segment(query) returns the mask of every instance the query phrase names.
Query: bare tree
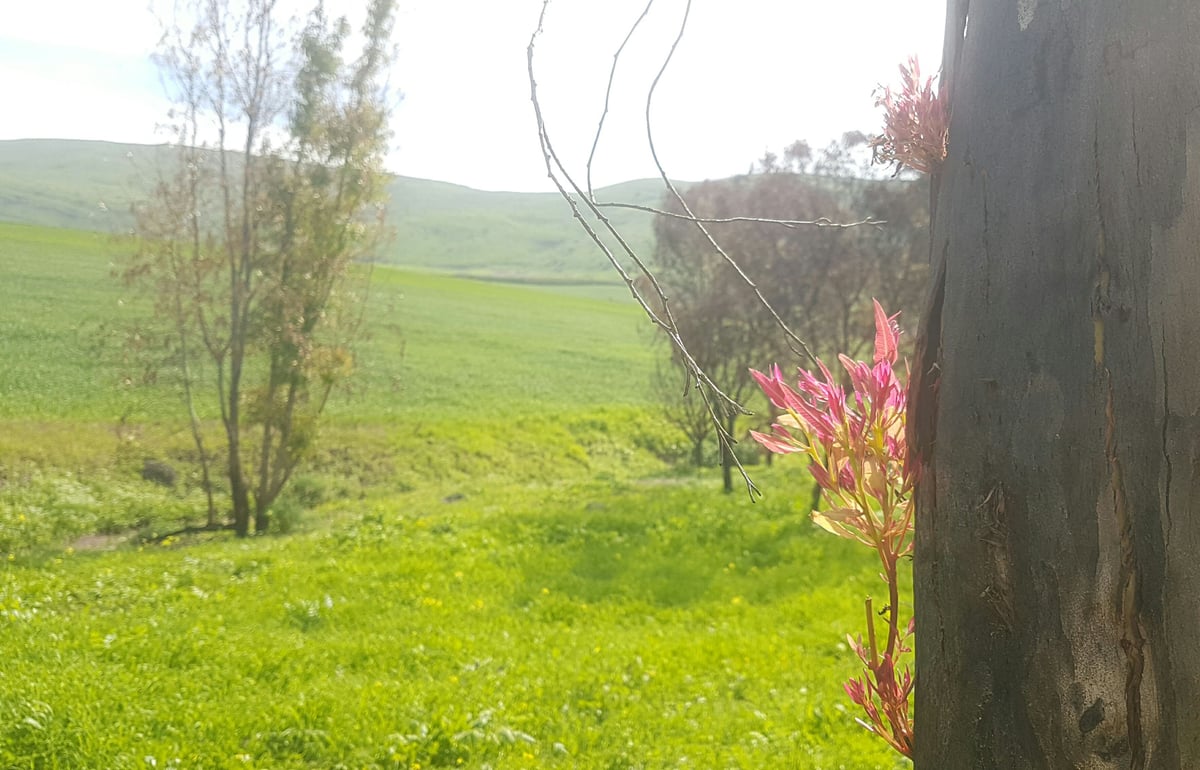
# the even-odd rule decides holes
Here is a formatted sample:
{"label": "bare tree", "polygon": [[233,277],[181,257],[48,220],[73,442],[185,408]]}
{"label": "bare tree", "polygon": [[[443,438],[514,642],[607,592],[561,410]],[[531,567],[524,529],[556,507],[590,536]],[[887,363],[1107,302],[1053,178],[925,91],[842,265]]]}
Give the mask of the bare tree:
{"label": "bare tree", "polygon": [[[695,244],[689,237],[695,231],[685,219],[659,218],[656,222],[656,273],[673,306],[673,315],[680,340],[692,359],[726,395],[739,403],[744,402],[754,384],[747,372],[764,348],[763,337],[774,339],[774,321],[762,311],[753,294],[744,284],[727,280],[728,266],[704,244]],[[700,453],[709,432],[702,427],[701,417],[712,427],[712,416],[697,393],[688,392],[686,404],[669,412],[675,414],[693,442],[693,456]],[[715,183],[703,183],[687,193],[693,210],[704,211],[710,195],[722,195],[725,186]],[[733,489],[732,471],[735,460],[730,440],[719,445],[724,488],[727,493]],[[720,404],[718,411],[720,434],[730,439],[735,439],[738,410]],[[688,362],[681,357],[679,347],[669,347],[668,360],[677,373],[676,383],[687,383]]]}
{"label": "bare tree", "polygon": [[360,321],[368,272],[351,270],[354,259],[371,247],[380,232],[384,177],[381,165],[388,137],[387,71],[394,0],[369,1],[360,54],[353,62],[342,59],[349,28],[345,19],[329,20],[320,4],[291,36],[278,20],[277,0],[249,0],[240,10],[225,0],[194,0],[188,19],[169,28],[159,60],[178,107],[174,113],[178,168],[164,174],[153,198],[137,211],[141,246],[125,275],[145,288],[170,318],[196,444],[207,475],[208,453],[196,409],[198,356],[202,356],[223,429],[226,467],[235,530],[242,536],[268,529],[269,511],[311,443],[331,390],[352,368],[351,344]]}
{"label": "bare tree", "polygon": [[686,376],[681,376],[679,365],[669,358],[658,362],[655,375],[655,386],[662,399],[662,412],[667,421],[681,431],[686,438],[690,449],[689,461],[693,468],[705,467],[714,428],[712,419],[706,405],[696,394]]}
{"label": "bare tree", "polygon": [[[771,219],[740,216],[716,219],[695,214],[658,160],[651,120],[655,91],[686,31],[691,2],[685,2],[678,33],[648,91],[646,101],[646,123],[649,148],[669,198],[679,206],[679,212],[629,203],[597,201],[591,185],[591,167],[609,109],[606,96],[582,182],[565,167],[554,145],[539,101],[534,62],[537,39],[542,33],[550,0],[544,0],[542,12],[527,49],[527,62],[533,108],[547,174],[570,207],[575,219],[607,258],[654,325],[662,331],[673,346],[712,419],[720,444],[740,471],[741,467],[732,451],[733,436],[727,431],[725,413],[730,410],[744,414],[747,410],[716,383],[690,353],[683,339],[668,296],[645,260],[606,216],[607,208],[631,208],[691,222],[731,270],[735,280],[743,283],[768,313],[795,354],[815,361],[812,350],[766,299],[759,284],[741,268],[709,230],[709,224],[740,221],[753,221],[788,229],[811,227],[843,229],[873,223],[869,218],[853,222],[837,222],[824,217],[813,219]],[[648,0],[645,10],[637,17],[615,54],[606,94],[610,94],[622,52],[645,18],[656,0]],[[751,496],[759,492],[745,471],[741,473]]]}
{"label": "bare tree", "polygon": [[[925,185],[912,181],[880,181],[841,176],[865,170],[852,154],[867,145],[861,134],[848,136],[814,156],[803,141],[792,144],[781,157],[768,153],[749,175],[691,185],[681,193],[690,212],[707,220],[707,232],[701,232],[669,195],[661,208],[667,215],[655,220],[656,249],[653,261],[656,276],[672,304],[679,335],[690,354],[722,391],[741,404],[758,390],[748,372],[790,357],[786,337],[751,289],[730,270],[726,255],[760,286],[765,301],[819,354],[829,357],[842,353],[856,357],[872,340],[870,299],[878,298],[893,310],[915,309],[926,283]],[[821,214],[848,220],[852,209],[895,218],[876,226],[857,228],[780,228],[772,222],[817,218]],[[687,433],[697,453],[710,431],[701,428],[695,396],[680,405],[677,386],[666,414]],[[732,452],[722,447],[722,464],[726,492],[732,489]],[[725,434],[736,438],[736,409],[721,413]],[[679,372],[675,380],[686,375],[687,363],[673,346],[668,359]],[[709,236],[724,245],[725,256],[712,245]]]}

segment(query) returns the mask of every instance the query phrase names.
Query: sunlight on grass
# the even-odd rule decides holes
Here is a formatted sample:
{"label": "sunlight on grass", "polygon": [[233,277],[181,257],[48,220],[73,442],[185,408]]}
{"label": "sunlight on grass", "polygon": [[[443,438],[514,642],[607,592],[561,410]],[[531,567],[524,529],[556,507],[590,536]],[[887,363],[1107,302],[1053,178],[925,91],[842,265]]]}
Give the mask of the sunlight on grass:
{"label": "sunlight on grass", "polygon": [[819,535],[786,499],[754,506],[692,486],[650,487],[591,485],[537,495],[507,492],[409,507],[402,497],[374,501],[326,532],[291,538],[60,556],[36,567],[10,566],[0,574],[5,666],[0,683],[0,758],[49,757],[60,766],[135,766],[146,755],[188,766],[234,766],[244,758],[260,767],[534,767],[898,767],[846,714],[839,682],[853,667],[838,642],[856,621],[858,597],[875,578],[850,547]]}
{"label": "sunlight on grass", "polygon": [[[336,403],[317,450],[275,513],[293,534],[238,542],[225,536],[144,541],[204,515],[189,442],[168,377],[147,388],[120,387],[125,362],[101,329],[136,307],[107,276],[120,244],[94,235],[0,225],[11,297],[0,310],[0,553],[0,767],[28,768],[685,768],[896,768],[905,766],[853,722],[840,684],[855,668],[841,640],[859,626],[862,595],[879,590],[875,567],[851,545],[817,533],[803,508],[811,489],[796,466],[751,466],[766,500],[720,495],[718,478],[676,470],[687,449],[657,413],[649,385],[653,362],[636,308],[586,290],[554,291],[379,269],[359,382]],[[181,471],[175,487],[155,486],[139,476],[146,458],[164,458]]]}

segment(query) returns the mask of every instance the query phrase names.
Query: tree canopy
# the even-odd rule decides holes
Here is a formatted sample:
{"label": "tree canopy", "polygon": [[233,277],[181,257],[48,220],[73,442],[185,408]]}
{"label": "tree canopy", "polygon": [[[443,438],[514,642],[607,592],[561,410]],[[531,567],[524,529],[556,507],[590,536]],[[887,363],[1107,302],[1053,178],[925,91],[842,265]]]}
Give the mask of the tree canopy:
{"label": "tree canopy", "polygon": [[[382,163],[388,140],[388,72],[394,0],[370,0],[360,34],[361,52],[349,61],[343,52],[352,29],[344,18],[330,19],[319,3],[298,30],[285,26],[275,0],[251,0],[236,6],[226,0],[196,0],[165,34],[159,61],[174,100],[175,168],[163,169],[154,196],[136,211],[140,247],[124,276],[153,296],[181,383],[210,499],[210,526],[216,519],[209,468],[222,455],[235,530],[242,535],[268,528],[271,508],[314,440],[317,423],[333,388],[353,369],[352,343],[362,314],[368,272],[353,267],[381,236],[384,173]],[[216,404],[223,431],[223,452],[214,451],[199,401]]]}

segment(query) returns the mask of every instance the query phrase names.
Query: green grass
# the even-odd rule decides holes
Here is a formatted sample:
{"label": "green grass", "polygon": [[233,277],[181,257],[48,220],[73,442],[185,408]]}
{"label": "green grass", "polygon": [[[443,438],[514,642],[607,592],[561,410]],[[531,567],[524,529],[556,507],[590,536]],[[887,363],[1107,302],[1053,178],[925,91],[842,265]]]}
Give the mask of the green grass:
{"label": "green grass", "polygon": [[[142,310],[108,276],[122,244],[102,235],[0,224],[4,300],[0,305],[0,687],[0,767],[9,768],[670,768],[892,768],[905,766],[855,724],[840,684],[855,668],[842,640],[860,626],[861,597],[879,588],[869,553],[815,530],[804,513],[810,487],[796,463],[751,468],[768,497],[754,505],[742,494],[721,496],[713,473],[695,476],[674,467],[686,447],[656,413],[644,319],[631,303],[595,287],[529,287],[378,268],[357,384],[334,403],[320,446],[275,513],[293,534],[238,542],[222,535],[138,546],[140,537],[168,531],[202,514],[177,396],[167,377],[149,387],[120,387],[126,364],[105,328]],[[138,477],[146,456],[168,458],[184,475],[176,489],[157,488]]]}
{"label": "green grass", "polygon": [[[332,402],[323,440],[306,476],[322,491],[305,502],[359,495],[373,487],[411,489],[449,484],[478,486],[498,479],[547,480],[659,470],[682,451],[681,441],[653,416],[652,353],[638,330],[646,324],[633,305],[536,289],[376,267],[367,335],[359,350],[358,377]],[[97,521],[163,530],[201,516],[196,474],[186,475],[177,500],[156,508],[168,515],[148,516],[143,505],[120,504],[104,511],[104,500],[127,500],[126,484],[162,496],[138,478],[145,457],[160,457],[187,469],[193,452],[177,385],[167,371],[151,386],[125,386],[125,377],[140,378],[138,363],[125,359],[120,328],[146,312],[109,274],[126,247],[113,237],[0,223],[9,298],[0,311],[0,403],[0,475],[14,480],[0,487],[0,529],[8,520],[11,542],[29,527],[13,522],[23,507],[72,512],[36,527],[30,543],[38,546],[90,531]],[[199,406],[215,436],[217,407],[207,392]],[[55,472],[72,472],[71,485],[52,484]],[[81,494],[97,503],[81,507],[72,502]]]}
{"label": "green grass", "polygon": [[37,565],[0,567],[0,763],[7,767],[78,768],[166,767],[351,768],[761,768],[889,768],[901,766],[851,721],[838,682],[853,671],[841,640],[855,626],[858,599],[877,579],[855,548],[819,534],[789,501],[801,493],[780,476],[768,501],[752,506],[741,497],[721,498],[689,484],[658,486],[591,483],[533,494],[515,489],[448,502],[387,498],[352,507],[327,531],[283,539],[149,547],[135,552],[65,554]]}
{"label": "green grass", "polygon": [[122,292],[109,273],[121,250],[111,237],[95,233],[53,230],[0,224],[4,300],[0,315],[0,378],[0,419],[117,419],[127,401],[117,387],[121,368],[116,360],[103,367],[98,354],[102,326],[117,321],[127,310],[121,306]]}
{"label": "green grass", "polygon": [[[360,375],[352,392],[332,409],[339,420],[430,419],[451,413],[472,419],[563,411],[610,405],[649,406],[653,355],[639,331],[649,325],[631,300],[619,302],[573,292],[478,281],[375,267],[369,325],[359,352]],[[128,248],[117,238],[90,233],[1,224],[5,301],[0,310],[0,360],[20,363],[0,368],[0,419],[64,419],[72,421],[114,421],[131,408],[138,417],[159,418],[175,415],[177,401],[167,385],[135,392],[118,387],[126,374],[141,375],[136,366],[123,359],[119,325],[141,314],[135,298],[109,276]]]}
{"label": "green grass", "polygon": [[385,413],[431,418],[452,413],[471,420],[536,413],[575,411],[610,405],[649,406],[653,401],[651,382],[654,354],[639,331],[650,325],[631,300],[620,303],[526,287],[377,268],[372,292],[377,310],[360,356],[367,398],[350,400],[348,410],[375,419]]}

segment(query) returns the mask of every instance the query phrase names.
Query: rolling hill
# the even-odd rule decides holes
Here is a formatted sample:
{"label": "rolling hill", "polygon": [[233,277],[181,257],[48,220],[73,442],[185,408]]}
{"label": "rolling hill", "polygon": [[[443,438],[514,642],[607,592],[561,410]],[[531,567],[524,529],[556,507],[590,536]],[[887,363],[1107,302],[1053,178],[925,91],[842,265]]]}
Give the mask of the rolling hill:
{"label": "rolling hill", "polygon": [[[391,264],[485,278],[540,282],[612,282],[616,279],[600,252],[571,218],[567,206],[557,193],[486,192],[448,183],[398,176],[390,183],[389,219],[396,235],[380,259]],[[0,141],[0,222],[108,232],[122,232],[131,225],[130,204],[145,197],[153,182],[156,168],[169,158],[167,145],[143,145],[90,141],[39,139]],[[660,199],[662,188],[658,180],[637,180],[597,191],[600,199],[653,205]],[[651,218],[643,213],[616,209],[610,218],[643,254],[652,248]]]}

